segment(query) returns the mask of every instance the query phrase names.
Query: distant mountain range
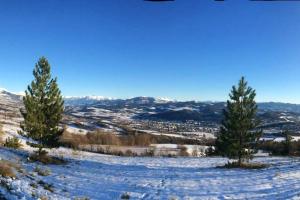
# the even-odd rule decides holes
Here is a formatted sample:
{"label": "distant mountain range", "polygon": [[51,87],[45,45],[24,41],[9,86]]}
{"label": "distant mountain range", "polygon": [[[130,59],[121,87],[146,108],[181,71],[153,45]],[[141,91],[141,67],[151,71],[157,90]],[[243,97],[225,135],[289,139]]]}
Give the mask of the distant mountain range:
{"label": "distant mountain range", "polygon": [[[136,97],[128,99],[115,99],[98,96],[87,96],[83,97],[64,97],[67,112],[68,111],[76,109],[87,113],[90,107],[105,110],[116,113],[129,112],[133,118],[140,119],[166,120],[167,121],[185,121],[190,120],[211,122],[219,122],[222,118],[222,112],[225,107],[225,102],[216,102],[174,101],[162,98],[144,97]],[[300,122],[300,105],[298,104],[268,102],[266,103],[258,103],[259,111],[259,117],[266,122],[271,123],[275,121],[291,122]],[[13,110],[18,111],[22,104],[22,95],[12,93],[5,90],[0,90],[0,110]]]}
{"label": "distant mountain range", "polygon": [[282,102],[264,102],[262,103],[258,103],[259,109],[264,110],[281,111],[287,112],[291,112],[300,113],[300,104],[280,103]]}
{"label": "distant mountain range", "polygon": [[70,96],[72,97],[67,96],[69,97],[64,97],[65,103],[67,105],[87,105],[96,103],[102,101],[108,100],[112,100],[112,98],[108,98],[101,96],[90,96],[76,97]]}
{"label": "distant mountain range", "polygon": [[[192,101],[180,101],[172,100],[165,98],[143,97],[137,97],[126,99],[118,99],[108,98],[101,96],[86,96],[82,97],[66,97],[64,98],[66,106],[79,106],[97,104],[112,104],[137,105],[144,105],[163,104],[180,105],[180,106],[188,104],[192,105],[203,104],[209,105],[216,104],[220,104],[224,105],[226,103],[224,102],[212,102],[208,101],[204,102]],[[260,110],[266,110],[286,112],[293,112],[300,113],[300,104],[296,104],[277,102],[262,102],[257,104]]]}
{"label": "distant mountain range", "polygon": [[117,103],[132,104],[137,104],[142,105],[158,103],[158,104],[172,102],[177,102],[164,98],[144,97],[136,97],[128,99],[120,99],[108,98],[100,96],[86,96],[82,97],[66,97],[64,98],[66,106],[73,106],[88,105],[95,104],[99,103],[99,104],[103,103],[107,103],[111,102],[113,104]]}

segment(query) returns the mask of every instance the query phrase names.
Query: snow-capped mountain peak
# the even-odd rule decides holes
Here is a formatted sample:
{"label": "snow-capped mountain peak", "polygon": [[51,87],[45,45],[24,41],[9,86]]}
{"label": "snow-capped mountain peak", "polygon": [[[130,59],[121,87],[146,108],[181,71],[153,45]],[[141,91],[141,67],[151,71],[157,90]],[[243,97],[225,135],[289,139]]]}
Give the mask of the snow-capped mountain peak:
{"label": "snow-capped mountain peak", "polygon": [[65,96],[64,99],[66,104],[69,105],[84,105],[96,103],[100,101],[109,100],[113,100],[113,98],[100,96],[96,96],[92,95],[93,96]]}
{"label": "snow-capped mountain peak", "polygon": [[63,98],[71,100],[81,99],[92,100],[102,101],[100,100],[112,100],[113,98],[101,96],[97,96],[93,95],[91,96],[66,96]]}
{"label": "snow-capped mountain peak", "polygon": [[174,100],[172,100],[166,97],[157,97],[156,99],[155,97],[155,102],[158,103],[163,103],[174,102]]}
{"label": "snow-capped mountain peak", "polygon": [[3,91],[7,92],[8,90],[4,88],[0,88],[0,92],[4,92]]}

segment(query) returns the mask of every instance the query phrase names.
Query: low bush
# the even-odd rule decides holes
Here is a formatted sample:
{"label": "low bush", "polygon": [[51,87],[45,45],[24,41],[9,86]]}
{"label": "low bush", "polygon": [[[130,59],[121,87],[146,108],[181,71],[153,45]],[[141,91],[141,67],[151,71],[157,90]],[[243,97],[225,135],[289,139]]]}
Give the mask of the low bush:
{"label": "low bush", "polygon": [[75,197],[74,200],[90,200],[90,198],[88,197]]}
{"label": "low bush", "polygon": [[8,161],[4,160],[0,160],[0,175],[4,177],[12,177],[10,178],[16,177],[16,173],[15,172],[19,170],[20,170],[20,166],[18,164]]}
{"label": "low bush", "polygon": [[210,146],[205,150],[205,155],[208,156],[214,156],[219,155],[219,151],[218,153],[215,148],[216,147]]}
{"label": "low bush", "polygon": [[48,197],[44,196],[42,196],[37,199],[44,200],[48,200]]}
{"label": "low bush", "polygon": [[0,163],[0,175],[4,177],[14,177],[16,176],[14,172],[12,167],[6,164]]}
{"label": "low bush", "polygon": [[262,163],[252,163],[248,162],[244,163],[244,162],[240,164],[237,162],[229,162],[223,166],[219,167],[222,168],[233,168],[250,169],[260,169],[267,168],[269,165]]}
{"label": "low bush", "polygon": [[49,156],[46,151],[43,151],[39,153],[37,152],[35,152],[29,156],[29,161],[35,162],[39,162],[46,165],[48,164],[52,164],[59,165],[66,164],[66,161],[64,159],[52,156]]}
{"label": "low bush", "polygon": [[41,180],[37,183],[40,185],[46,190],[51,191],[49,192],[54,192],[53,184],[49,184]]}
{"label": "low bush", "polygon": [[9,148],[18,149],[22,147],[22,144],[21,144],[19,139],[18,138],[14,136],[15,137],[8,137],[5,141],[4,146]]}
{"label": "low bush", "polygon": [[142,156],[153,157],[155,155],[155,151],[152,147],[151,149],[147,149],[142,155]]}
{"label": "low bush", "polygon": [[33,182],[29,184],[30,186],[36,189],[37,187],[38,189],[38,185],[35,183]]}
{"label": "low bush", "polygon": [[35,171],[38,175],[43,176],[49,176],[51,173],[50,169],[44,168],[44,169],[38,166],[36,166],[34,170],[34,173]]}
{"label": "low bush", "polygon": [[125,155],[122,151],[114,150],[116,151],[107,152],[108,154],[118,156],[124,156]]}
{"label": "low bush", "polygon": [[130,198],[129,192],[128,194],[127,192],[123,194],[122,193],[121,198],[123,200],[129,200]]}

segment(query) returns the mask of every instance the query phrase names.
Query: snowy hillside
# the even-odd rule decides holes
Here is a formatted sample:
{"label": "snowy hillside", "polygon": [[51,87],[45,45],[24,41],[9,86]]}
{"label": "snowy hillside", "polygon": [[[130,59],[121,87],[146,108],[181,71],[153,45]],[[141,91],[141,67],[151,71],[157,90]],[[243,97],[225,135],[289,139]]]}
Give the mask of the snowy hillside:
{"label": "snowy hillside", "polygon": [[17,94],[7,91],[6,89],[0,88],[0,105],[3,109],[3,106],[13,107],[17,107],[21,105],[22,103],[22,95]]}
{"label": "snowy hillside", "polygon": [[9,129],[13,127],[16,130],[22,120],[20,110],[23,106],[22,100],[22,96],[17,94],[11,93],[4,89],[0,89],[0,121],[1,125],[4,125],[4,128],[9,128]]}
{"label": "snowy hillside", "polygon": [[[10,179],[6,180],[1,178],[2,183],[6,183],[10,190],[1,188],[1,192],[7,199],[35,199],[41,197],[60,200],[63,199],[88,198],[92,200],[104,200],[119,199],[126,194],[130,196],[130,199],[202,199],[267,199],[271,200],[278,199],[300,199],[300,160],[297,158],[282,158],[278,157],[258,158],[254,160],[271,164],[270,168],[259,170],[227,169],[216,168],[216,166],[222,165],[228,161],[223,158],[138,158],[107,156],[97,154],[61,149],[51,152],[56,155],[62,155],[70,160],[67,165],[59,166],[40,166],[49,170],[50,174],[46,176],[42,176],[33,171],[37,164],[25,162],[26,158],[19,153],[1,149],[0,152],[1,159],[20,160],[24,172],[18,174],[18,176],[15,180]],[[45,184],[50,185],[52,193],[44,188]]]}

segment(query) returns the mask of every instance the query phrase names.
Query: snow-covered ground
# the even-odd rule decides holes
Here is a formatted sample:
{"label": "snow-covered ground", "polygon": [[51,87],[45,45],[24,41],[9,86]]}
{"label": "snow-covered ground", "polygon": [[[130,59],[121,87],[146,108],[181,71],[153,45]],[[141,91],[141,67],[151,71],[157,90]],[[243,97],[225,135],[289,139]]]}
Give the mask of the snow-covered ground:
{"label": "snow-covered ground", "polygon": [[[9,199],[37,199],[31,195],[45,196],[49,199],[73,199],[77,197],[87,197],[91,199],[107,200],[114,199],[120,199],[122,194],[128,193],[132,199],[226,199],[300,199],[300,159],[296,158],[264,157],[254,159],[257,161],[271,164],[270,168],[257,170],[233,169],[226,169],[216,168],[216,166],[222,165],[228,161],[224,158],[155,158],[133,157],[117,157],[84,152],[76,152],[66,149],[53,150],[51,154],[62,155],[71,162],[66,165],[56,165],[40,166],[43,168],[49,168],[52,173],[48,176],[39,176],[33,170],[38,163],[28,163],[22,154],[5,149],[0,149],[0,155],[2,159],[18,160],[21,159],[20,163],[27,173],[19,174],[18,178],[14,180],[6,180],[12,189],[9,193],[5,193]],[[40,181],[53,185],[54,192],[50,192],[44,189],[38,184],[37,188],[30,186]],[[2,194],[5,190],[1,188]]]}

